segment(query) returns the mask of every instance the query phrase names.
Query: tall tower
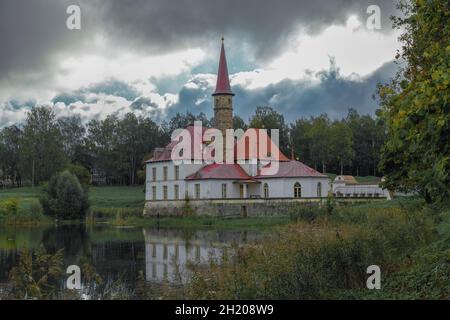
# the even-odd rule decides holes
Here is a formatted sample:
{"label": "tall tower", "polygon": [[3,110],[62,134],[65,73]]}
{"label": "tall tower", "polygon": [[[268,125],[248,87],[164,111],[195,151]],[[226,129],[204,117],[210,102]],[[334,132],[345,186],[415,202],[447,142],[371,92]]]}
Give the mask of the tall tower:
{"label": "tall tower", "polygon": [[214,120],[216,128],[222,131],[224,137],[225,137],[226,129],[233,129],[233,113],[232,98],[234,95],[231,90],[228,72],[224,46],[224,38],[222,38],[222,43],[219,64],[217,82],[215,91],[212,95],[214,98]]}

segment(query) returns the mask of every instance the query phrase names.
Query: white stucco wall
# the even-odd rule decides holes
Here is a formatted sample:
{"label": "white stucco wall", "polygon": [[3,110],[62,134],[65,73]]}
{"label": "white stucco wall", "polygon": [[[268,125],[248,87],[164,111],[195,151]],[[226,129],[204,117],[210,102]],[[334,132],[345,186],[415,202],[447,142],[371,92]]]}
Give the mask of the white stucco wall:
{"label": "white stucco wall", "polygon": [[[179,179],[175,181],[175,166],[171,160],[166,162],[148,163],[146,167],[146,192],[145,197],[147,201],[154,200],[152,196],[152,187],[156,185],[156,200],[163,200],[163,187],[167,185],[168,193],[168,200],[175,200],[175,185],[178,185],[179,191],[179,199],[184,199],[186,192],[190,198],[196,198],[195,191],[195,184],[200,183],[200,199],[217,199],[222,198],[222,184],[227,183],[227,198],[240,198],[240,194],[239,183],[235,183],[231,180],[198,180],[186,181],[185,178],[199,170],[204,165],[200,164],[179,164]],[[247,184],[247,197],[264,197],[263,187],[265,182],[269,184],[269,198],[282,198],[294,196],[294,183],[299,182],[302,187],[302,197],[317,197],[317,183],[321,181],[322,187],[322,197],[327,197],[329,189],[329,183],[328,178],[281,178],[261,179],[261,184]],[[164,166],[168,169],[167,180],[163,180],[163,170]],[[152,168],[156,168],[156,181],[153,181],[152,172]]]}
{"label": "white stucco wall", "polygon": [[387,189],[382,189],[379,185],[373,184],[375,185],[365,185],[361,184],[353,185],[347,185],[339,183],[333,183],[332,187],[332,191],[335,196],[342,197],[385,197],[390,199],[390,195]]}
{"label": "white stucco wall", "polygon": [[269,187],[269,198],[275,198],[294,197],[294,186],[296,182],[299,182],[301,186],[301,197],[318,197],[317,190],[317,186],[320,181],[321,187],[322,192],[321,197],[327,197],[329,189],[329,182],[328,178],[307,178],[282,178],[260,179],[261,183],[260,187],[261,193],[261,197],[265,196],[264,195],[263,188],[265,183],[267,183]]}
{"label": "white stucco wall", "polygon": [[[181,199],[185,198],[186,184],[185,178],[199,170],[204,165],[198,164],[179,164],[179,179],[175,181],[175,164],[171,161],[164,161],[166,162],[147,163],[146,168],[146,190],[145,199],[148,201],[152,200],[152,187],[156,185],[156,200],[163,200],[163,186],[168,186],[168,199],[172,201],[175,197],[175,185],[179,185],[179,198]],[[167,180],[164,180],[163,171],[163,167],[167,167],[168,173]],[[152,168],[156,168],[156,181],[153,181],[152,172],[153,172]]]}
{"label": "white stucco wall", "polygon": [[187,181],[187,186],[188,194],[190,198],[195,198],[195,184],[200,184],[200,199],[217,199],[222,198],[222,184],[227,184],[227,198],[239,198],[240,194],[239,193],[239,185],[232,182],[232,180],[223,180],[214,179],[210,180],[195,180]]}

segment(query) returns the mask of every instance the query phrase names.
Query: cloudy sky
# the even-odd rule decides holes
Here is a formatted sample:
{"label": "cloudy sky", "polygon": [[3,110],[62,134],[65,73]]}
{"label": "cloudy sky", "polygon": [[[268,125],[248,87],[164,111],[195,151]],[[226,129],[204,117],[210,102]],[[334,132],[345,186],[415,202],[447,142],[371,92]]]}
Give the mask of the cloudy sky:
{"label": "cloudy sky", "polygon": [[[133,112],[161,121],[179,112],[205,113],[212,117],[211,94],[214,90],[220,46],[220,38],[224,35],[232,88],[235,93],[235,113],[247,120],[257,105],[269,105],[283,113],[288,121],[301,116],[317,115],[326,111],[331,117],[340,117],[351,107],[363,113],[373,113],[378,106],[372,98],[377,83],[387,81],[397,71],[393,59],[400,46],[397,39],[399,32],[391,29],[390,15],[397,14],[393,0],[154,0],[0,0],[0,127],[23,121],[28,109],[35,105],[50,105],[59,116],[80,114],[83,119],[104,118],[107,114]],[[81,30],[69,30],[66,26],[67,6],[77,4],[81,9]],[[378,5],[381,10],[381,30],[369,30],[366,25],[368,5]]]}

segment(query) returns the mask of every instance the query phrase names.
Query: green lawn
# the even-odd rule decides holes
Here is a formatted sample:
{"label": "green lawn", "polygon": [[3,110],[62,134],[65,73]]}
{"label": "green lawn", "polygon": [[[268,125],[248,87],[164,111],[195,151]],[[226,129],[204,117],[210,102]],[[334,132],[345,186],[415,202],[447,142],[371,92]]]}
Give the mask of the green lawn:
{"label": "green lawn", "polygon": [[123,187],[91,187],[90,190],[89,197],[93,208],[143,208],[145,203],[144,186],[127,186]]}
{"label": "green lawn", "polygon": [[[89,197],[93,208],[144,208],[144,186],[121,186],[119,187],[90,187]],[[41,189],[37,187],[35,188],[27,187],[28,188],[0,189],[0,200],[11,198],[15,198],[19,200],[21,206],[26,206],[33,201],[38,199]]]}

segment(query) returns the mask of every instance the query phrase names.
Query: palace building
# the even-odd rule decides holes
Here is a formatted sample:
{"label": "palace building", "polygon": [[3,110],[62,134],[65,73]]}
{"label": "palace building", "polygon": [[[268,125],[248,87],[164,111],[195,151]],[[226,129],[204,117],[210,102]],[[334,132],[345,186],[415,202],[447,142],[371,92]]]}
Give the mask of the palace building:
{"label": "palace building", "polygon": [[[176,138],[164,148],[156,148],[151,159],[146,162],[146,203],[144,215],[179,215],[194,213],[200,215],[239,216],[273,215],[287,210],[293,203],[305,201],[320,201],[328,196],[330,188],[328,177],[298,161],[286,157],[268,135],[265,129],[248,129],[242,137],[235,140],[234,150],[229,150],[224,142],[223,153],[225,158],[230,151],[243,150],[238,155],[234,154],[232,163],[218,163],[205,160],[195,152],[186,152],[185,162],[179,163],[173,160],[172,154],[178,142]],[[216,88],[213,94],[214,126],[225,135],[227,129],[233,129],[233,100],[234,94],[231,89],[223,39],[222,40]],[[185,131],[191,136],[190,143],[191,150],[205,148],[209,142],[204,140],[204,134],[207,129],[190,126]],[[264,144],[268,157],[262,157],[259,149]],[[273,164],[278,169],[269,173],[265,168]],[[250,131],[256,139],[249,139]],[[269,157],[273,163],[266,163]]]}

